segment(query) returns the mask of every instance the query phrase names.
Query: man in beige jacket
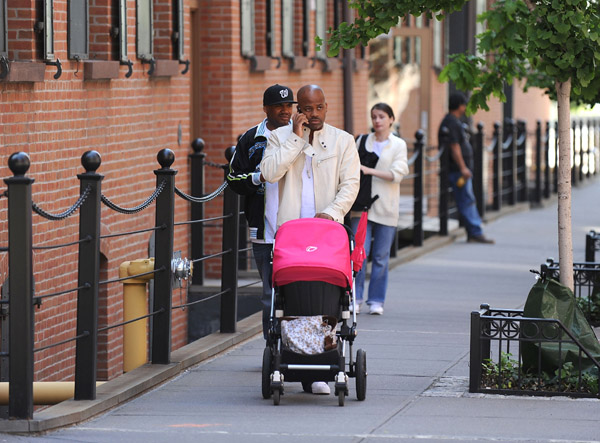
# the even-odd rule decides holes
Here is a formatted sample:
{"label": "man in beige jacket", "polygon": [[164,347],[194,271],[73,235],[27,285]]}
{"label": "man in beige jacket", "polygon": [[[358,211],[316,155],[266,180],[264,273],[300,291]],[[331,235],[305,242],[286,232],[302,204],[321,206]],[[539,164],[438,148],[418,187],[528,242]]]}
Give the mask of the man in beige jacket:
{"label": "man in beige jacket", "polygon": [[277,222],[278,226],[289,220],[310,217],[326,218],[341,223],[355,201],[360,185],[360,162],[353,135],[325,123],[327,107],[323,90],[317,85],[306,85],[298,91],[298,113],[292,117],[293,125],[279,128],[272,132],[260,167],[265,181],[279,183],[279,208]]}

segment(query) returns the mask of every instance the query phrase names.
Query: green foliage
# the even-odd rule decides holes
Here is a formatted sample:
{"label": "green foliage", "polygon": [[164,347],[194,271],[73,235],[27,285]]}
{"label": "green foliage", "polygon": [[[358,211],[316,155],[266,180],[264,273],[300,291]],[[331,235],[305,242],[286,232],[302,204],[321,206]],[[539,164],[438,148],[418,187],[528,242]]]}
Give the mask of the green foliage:
{"label": "green foliage", "polygon": [[578,306],[584,314],[586,318],[592,325],[596,325],[600,324],[600,290],[599,292],[594,293],[589,297],[580,297],[576,300]]}
{"label": "green foliage", "polygon": [[555,371],[553,376],[543,372],[539,374],[531,372],[524,372],[518,361],[514,359],[511,353],[502,352],[498,362],[487,358],[482,364],[482,387],[492,389],[507,389],[541,391],[583,392],[598,395],[598,374],[586,372],[579,374],[572,362],[567,362],[560,368]]}
{"label": "green foliage", "polygon": [[[544,89],[554,98],[556,82],[564,82],[570,79],[572,83],[572,100],[579,103],[596,103],[600,98],[600,72],[597,67],[600,63],[600,9],[597,0],[497,0],[478,20],[486,22],[487,28],[478,38],[478,48],[483,57],[460,54],[453,58],[439,76],[442,81],[454,81],[459,89],[473,92],[467,111],[472,114],[479,108],[488,110],[487,101],[491,95],[504,100],[504,82],[511,84],[515,80],[525,80],[525,88],[535,86]],[[336,56],[341,48],[349,49],[359,44],[367,45],[370,40],[387,32],[409,13],[415,16],[424,15],[441,19],[448,13],[462,9],[467,0],[349,0],[350,7],[356,9],[358,16],[353,24],[343,23],[335,30],[330,29],[328,55]]]}

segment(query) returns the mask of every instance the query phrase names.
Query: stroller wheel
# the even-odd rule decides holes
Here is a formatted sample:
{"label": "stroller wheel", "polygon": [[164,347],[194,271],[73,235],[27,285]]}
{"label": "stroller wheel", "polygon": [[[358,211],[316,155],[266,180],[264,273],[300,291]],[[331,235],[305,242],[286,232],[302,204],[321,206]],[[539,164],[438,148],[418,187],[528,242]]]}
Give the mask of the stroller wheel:
{"label": "stroller wheel", "polygon": [[343,407],[345,403],[345,391],[343,390],[339,390],[338,395],[338,405],[341,407]]}
{"label": "stroller wheel", "polygon": [[270,347],[267,346],[264,350],[263,354],[262,371],[262,395],[264,399],[269,399],[271,396],[270,378],[272,370],[272,353]]}
{"label": "stroller wheel", "polygon": [[357,399],[361,401],[365,400],[366,396],[367,382],[367,376],[366,353],[363,349],[357,350],[355,367],[356,385]]}
{"label": "stroller wheel", "polygon": [[275,405],[279,405],[280,403],[280,399],[281,391],[278,389],[277,389],[273,391],[273,404]]}

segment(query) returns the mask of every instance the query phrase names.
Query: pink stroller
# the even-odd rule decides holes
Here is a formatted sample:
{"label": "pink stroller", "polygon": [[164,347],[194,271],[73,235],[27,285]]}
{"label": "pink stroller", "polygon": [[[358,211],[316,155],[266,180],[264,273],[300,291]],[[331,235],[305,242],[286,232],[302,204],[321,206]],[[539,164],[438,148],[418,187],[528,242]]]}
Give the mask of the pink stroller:
{"label": "pink stroller", "polygon": [[[356,377],[356,394],[358,401],[366,398],[366,353],[360,348],[353,360],[352,346],[356,335],[356,309],[353,288],[354,275],[360,268],[364,254],[361,244],[353,255],[360,263],[352,263],[351,256],[353,247],[352,232],[345,226],[329,220],[314,218],[287,221],[277,231],[273,253],[273,285],[271,311],[267,345],[263,354],[262,379],[262,395],[266,400],[272,396],[275,405],[280,404],[280,397],[284,392],[284,382],[301,382],[306,385],[316,381],[335,381],[335,391],[340,407],[344,405],[345,398],[348,394],[348,377]],[[310,316],[323,316],[334,319],[337,344],[331,349],[311,355],[296,352],[288,348],[282,340],[282,320]]]}

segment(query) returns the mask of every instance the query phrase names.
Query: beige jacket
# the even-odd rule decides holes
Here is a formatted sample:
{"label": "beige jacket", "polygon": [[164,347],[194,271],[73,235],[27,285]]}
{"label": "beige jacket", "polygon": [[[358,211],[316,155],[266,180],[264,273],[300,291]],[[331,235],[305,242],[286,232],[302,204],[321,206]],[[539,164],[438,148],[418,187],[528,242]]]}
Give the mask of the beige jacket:
{"label": "beige jacket", "polygon": [[[403,177],[408,174],[409,170],[407,156],[407,146],[404,140],[390,133],[389,139],[390,141],[383,149],[374,169],[382,171],[390,171],[394,177],[393,181],[386,180],[373,176],[371,194],[373,196],[378,195],[379,197],[373,204],[368,212],[368,220],[372,221],[379,224],[389,226],[398,226],[399,217],[400,183]],[[368,152],[373,152],[373,142],[375,139],[375,133],[370,133],[367,137],[365,148]],[[361,140],[357,139],[357,148]],[[361,215],[353,213],[352,215]]]}
{"label": "beige jacket", "polygon": [[312,169],[314,180],[315,208],[317,213],[326,213],[339,223],[343,223],[343,219],[350,209],[356,198],[360,184],[360,162],[354,139],[351,134],[324,123],[322,130],[314,132],[312,147],[308,142],[309,130],[305,127],[302,139],[294,133],[291,124],[278,128],[271,133],[260,167],[264,178],[269,182],[279,182],[279,207],[277,221],[277,227],[289,220],[300,218],[302,186],[302,173],[305,163],[305,155],[312,155]]}

